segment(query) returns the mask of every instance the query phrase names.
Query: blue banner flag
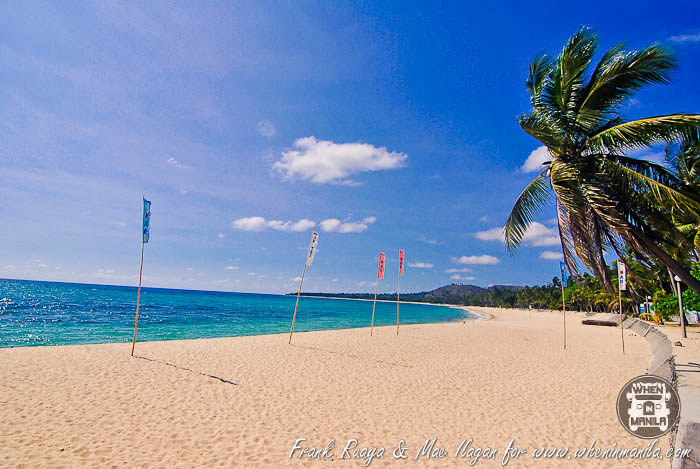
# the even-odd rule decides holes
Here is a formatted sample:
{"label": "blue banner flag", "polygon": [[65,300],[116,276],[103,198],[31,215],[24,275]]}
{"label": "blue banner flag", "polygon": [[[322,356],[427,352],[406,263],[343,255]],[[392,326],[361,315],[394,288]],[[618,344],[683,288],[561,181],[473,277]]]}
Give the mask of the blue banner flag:
{"label": "blue banner flag", "polygon": [[150,229],[151,207],[151,202],[145,199],[145,196],[143,199],[143,226],[142,224],[143,232],[143,243],[148,243],[150,236]]}
{"label": "blue banner flag", "polygon": [[561,283],[564,288],[568,287],[568,277],[565,263],[561,261],[560,261],[561,281]]}

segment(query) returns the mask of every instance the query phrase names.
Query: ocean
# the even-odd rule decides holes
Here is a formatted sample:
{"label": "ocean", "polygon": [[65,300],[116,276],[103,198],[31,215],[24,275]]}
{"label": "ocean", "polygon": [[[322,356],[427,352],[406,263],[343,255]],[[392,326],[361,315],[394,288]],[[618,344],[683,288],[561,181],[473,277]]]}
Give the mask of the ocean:
{"label": "ocean", "polygon": [[[0,347],[57,345],[126,342],[132,341],[135,314],[137,289],[132,287],[0,279]],[[151,288],[142,288],[139,322],[138,341],[171,340],[269,334],[289,332],[296,297],[292,296]],[[294,332],[363,327],[371,325],[372,302],[301,297]],[[429,323],[477,319],[477,315],[455,308],[431,305],[400,303],[401,324]],[[396,320],[396,303],[376,302],[375,326],[392,325]]]}

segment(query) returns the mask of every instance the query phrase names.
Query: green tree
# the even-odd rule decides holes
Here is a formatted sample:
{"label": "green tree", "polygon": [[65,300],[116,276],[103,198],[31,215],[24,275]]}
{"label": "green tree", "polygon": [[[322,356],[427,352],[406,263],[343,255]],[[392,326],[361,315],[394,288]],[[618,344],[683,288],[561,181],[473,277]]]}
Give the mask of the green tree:
{"label": "green tree", "polygon": [[[681,141],[677,148],[671,145],[666,145],[666,159],[668,163],[675,171],[677,176],[687,190],[700,194],[700,131],[693,135]],[[700,219],[691,217],[674,216],[674,221],[679,231],[693,240],[694,249],[693,256],[697,259],[700,249]]]}
{"label": "green tree", "polygon": [[[682,294],[684,309],[695,311],[700,311],[700,295],[691,290],[684,290]],[[700,263],[695,263],[691,269],[693,276],[700,279]]]}
{"label": "green tree", "polygon": [[680,214],[700,218],[700,197],[686,190],[677,177],[663,166],[625,156],[628,150],[693,137],[700,127],[700,115],[680,114],[656,116],[626,122],[621,115],[621,107],[630,96],[646,85],[668,83],[670,71],[677,65],[672,53],[658,44],[626,52],[621,44],[605,52],[595,66],[591,67],[597,50],[597,35],[584,27],[571,37],[557,57],[539,56],[532,62],[526,86],[531,96],[531,110],[519,118],[520,127],[547,147],[550,157],[541,173],[525,188],[516,201],[505,225],[506,248],[512,253],[517,249],[528,227],[553,193],[555,197],[559,232],[566,264],[572,273],[578,272],[576,257],[599,279],[608,292],[615,292],[603,257],[605,252],[612,249],[621,254],[623,242],[640,257],[652,257],[676,274],[693,290],[700,293],[700,282],[658,244],[669,238],[679,245],[688,245],[688,239],[679,232],[668,215],[670,207]]}

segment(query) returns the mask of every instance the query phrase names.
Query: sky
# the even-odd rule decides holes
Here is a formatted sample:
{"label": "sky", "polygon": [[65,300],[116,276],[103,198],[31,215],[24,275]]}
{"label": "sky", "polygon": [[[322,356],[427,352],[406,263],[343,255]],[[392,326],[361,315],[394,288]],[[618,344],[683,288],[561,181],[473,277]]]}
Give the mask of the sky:
{"label": "sky", "polygon": [[[152,201],[151,241],[145,246],[143,281],[145,286],[265,293],[296,292],[312,230],[320,232],[318,251],[305,279],[304,291],[373,292],[379,251],[387,253],[386,277],[378,283],[380,293],[396,290],[398,248],[406,251],[406,270],[401,282],[402,292],[425,291],[447,284],[542,284],[558,275],[560,251],[552,204],[540,214],[516,255],[507,254],[500,233],[516,197],[533,177],[546,152],[518,126],[517,117],[530,106],[525,84],[529,62],[540,53],[556,54],[577,29],[586,24],[598,32],[602,51],[624,41],[630,49],[659,42],[674,50],[680,63],[671,84],[643,90],[624,105],[628,119],[677,112],[700,112],[700,2],[567,2],[311,2],[301,1],[199,2],[0,2],[0,221],[0,277],[124,285],[137,285],[141,246],[142,195]],[[658,147],[635,152],[636,158],[661,159]]]}

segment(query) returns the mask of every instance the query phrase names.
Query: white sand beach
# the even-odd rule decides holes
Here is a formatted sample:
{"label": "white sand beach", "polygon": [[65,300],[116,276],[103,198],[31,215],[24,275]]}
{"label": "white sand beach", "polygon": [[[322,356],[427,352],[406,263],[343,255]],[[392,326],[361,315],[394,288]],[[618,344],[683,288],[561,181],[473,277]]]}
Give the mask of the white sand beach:
{"label": "white sand beach", "polygon": [[[376,327],[372,338],[367,329],[296,333],[291,347],[285,335],[136,343],[136,358],[129,357],[130,343],[117,344],[0,349],[0,467],[245,467],[264,466],[329,467],[362,466],[366,459],[340,459],[348,439],[358,439],[357,447],[386,448],[382,459],[376,456],[369,467],[418,467],[469,466],[470,457],[454,457],[460,441],[473,439],[469,448],[497,448],[496,457],[478,459],[474,467],[501,467],[503,453],[510,440],[528,452],[507,467],[668,467],[668,460],[648,459],[618,461],[586,458],[532,459],[531,452],[539,447],[581,449],[596,441],[596,447],[646,448],[650,442],[629,435],[618,422],[615,403],[619,390],[630,378],[644,373],[652,358],[645,339],[625,330],[626,355],[622,357],[619,328],[581,325],[582,314],[568,315],[568,350],[562,350],[562,313],[472,308],[495,316],[493,320],[403,326],[397,338],[395,327]],[[333,438],[332,459],[288,457],[298,438],[303,448],[325,448]],[[443,458],[414,458],[423,441],[434,438],[448,452]],[[407,459],[397,460],[391,454],[404,439]],[[663,454],[669,446],[668,435],[658,442]]]}

